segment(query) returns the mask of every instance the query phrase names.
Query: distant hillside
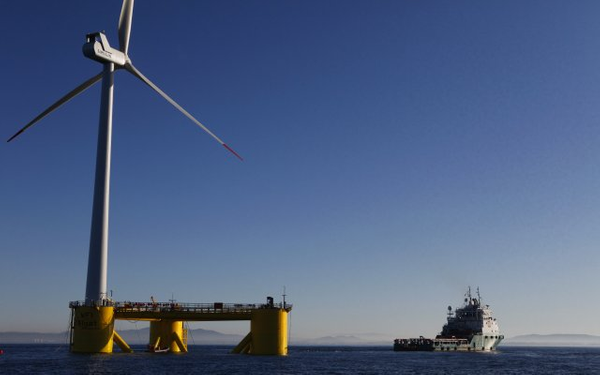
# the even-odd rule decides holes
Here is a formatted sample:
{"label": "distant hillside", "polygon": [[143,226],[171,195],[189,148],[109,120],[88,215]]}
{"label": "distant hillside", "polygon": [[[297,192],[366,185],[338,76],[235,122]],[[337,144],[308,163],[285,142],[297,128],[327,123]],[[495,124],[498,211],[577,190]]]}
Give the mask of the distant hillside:
{"label": "distant hillside", "polygon": [[292,345],[309,346],[391,346],[392,340],[385,340],[378,337],[361,337],[361,335],[342,335],[338,336],[328,336],[311,339],[297,339],[292,336],[290,344]]}
{"label": "distant hillside", "polygon": [[[10,332],[0,332],[0,343],[15,344],[64,344],[68,342],[69,338],[68,332],[60,333]],[[198,329],[188,331],[188,344],[193,345],[235,345],[243,339],[242,335],[225,334],[210,330]],[[147,344],[149,337],[149,327],[137,330],[128,330],[118,331],[121,337],[128,343],[133,345],[140,344]]]}
{"label": "distant hillside", "polygon": [[521,335],[505,339],[500,345],[529,346],[600,346],[600,336],[589,335],[585,334],[549,334],[545,335],[535,334],[531,334],[527,335]]}
{"label": "distant hillside", "polygon": [[0,332],[0,343],[15,344],[64,344],[68,342],[69,338],[69,332],[57,333],[47,333],[25,332]]}

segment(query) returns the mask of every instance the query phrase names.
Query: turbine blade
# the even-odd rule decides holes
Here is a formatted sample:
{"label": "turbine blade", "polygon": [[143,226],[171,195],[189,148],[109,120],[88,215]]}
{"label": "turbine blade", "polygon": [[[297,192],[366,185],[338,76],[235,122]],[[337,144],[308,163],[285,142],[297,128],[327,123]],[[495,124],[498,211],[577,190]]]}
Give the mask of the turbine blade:
{"label": "turbine blade", "polygon": [[118,27],[118,32],[120,51],[124,52],[127,56],[130,35],[131,31],[132,19],[134,0],[123,0],[122,8],[119,20]]}
{"label": "turbine blade", "polygon": [[165,93],[153,83],[131,64],[126,64],[125,69],[141,80],[155,91],[165,99],[182,113],[196,124],[217,141],[224,147],[238,158],[243,161],[243,158],[206,127],[196,119],[184,109]]}
{"label": "turbine blade", "polygon": [[103,71],[83,83],[68,93],[36,117],[11,137],[7,142],[9,142],[18,136],[30,127],[64,104],[93,85],[101,79],[103,75]]}

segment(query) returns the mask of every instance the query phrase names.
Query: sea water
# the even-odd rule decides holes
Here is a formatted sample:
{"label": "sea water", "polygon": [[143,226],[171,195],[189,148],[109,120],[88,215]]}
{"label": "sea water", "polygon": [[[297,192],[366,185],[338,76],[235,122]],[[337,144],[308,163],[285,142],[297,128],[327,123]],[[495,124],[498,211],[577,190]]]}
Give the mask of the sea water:
{"label": "sea water", "polygon": [[128,354],[122,353],[85,355],[70,353],[65,345],[0,345],[4,352],[0,357],[0,373],[5,374],[298,374],[593,374],[600,374],[600,348],[565,347],[559,348],[537,347],[501,347],[495,352],[478,353],[468,352],[394,352],[391,345],[387,347],[291,347],[287,357],[238,355],[230,354],[231,348],[219,346],[189,346],[189,353],[145,353],[142,346],[134,347],[136,352]]}

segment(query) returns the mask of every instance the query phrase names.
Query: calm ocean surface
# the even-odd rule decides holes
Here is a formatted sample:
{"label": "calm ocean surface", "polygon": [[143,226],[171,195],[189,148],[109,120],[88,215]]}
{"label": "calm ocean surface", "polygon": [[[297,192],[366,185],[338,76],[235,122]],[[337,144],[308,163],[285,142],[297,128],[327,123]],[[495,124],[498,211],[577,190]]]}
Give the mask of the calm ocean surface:
{"label": "calm ocean surface", "polygon": [[65,345],[0,345],[4,352],[0,357],[0,373],[5,374],[234,374],[600,374],[600,348],[500,347],[496,353],[470,353],[432,352],[410,353],[393,352],[391,347],[291,347],[288,357],[265,357],[229,354],[230,347],[208,346],[191,346],[188,354],[153,354],[143,352],[143,347],[133,347],[139,351],[132,354],[115,353],[111,355],[81,355],[69,353]]}

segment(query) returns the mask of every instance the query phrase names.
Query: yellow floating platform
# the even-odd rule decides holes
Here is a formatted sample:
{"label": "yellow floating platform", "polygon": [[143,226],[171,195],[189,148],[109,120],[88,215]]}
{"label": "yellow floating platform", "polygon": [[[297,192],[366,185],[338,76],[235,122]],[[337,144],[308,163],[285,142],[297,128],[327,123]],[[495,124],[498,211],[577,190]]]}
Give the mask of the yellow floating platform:
{"label": "yellow floating platform", "polygon": [[72,310],[71,329],[71,351],[83,353],[112,353],[114,341],[124,352],[131,352],[130,348],[114,329],[114,320],[130,320],[150,321],[150,334],[148,346],[151,351],[187,352],[187,331],[184,327],[184,321],[250,321],[250,333],[233,349],[232,353],[244,353],[258,355],[288,355],[288,315],[293,305],[284,303],[276,304],[269,298],[267,304],[228,304],[220,302],[210,303],[200,303],[118,302],[109,302],[107,306],[88,306],[83,302],[77,301],[69,303]]}

